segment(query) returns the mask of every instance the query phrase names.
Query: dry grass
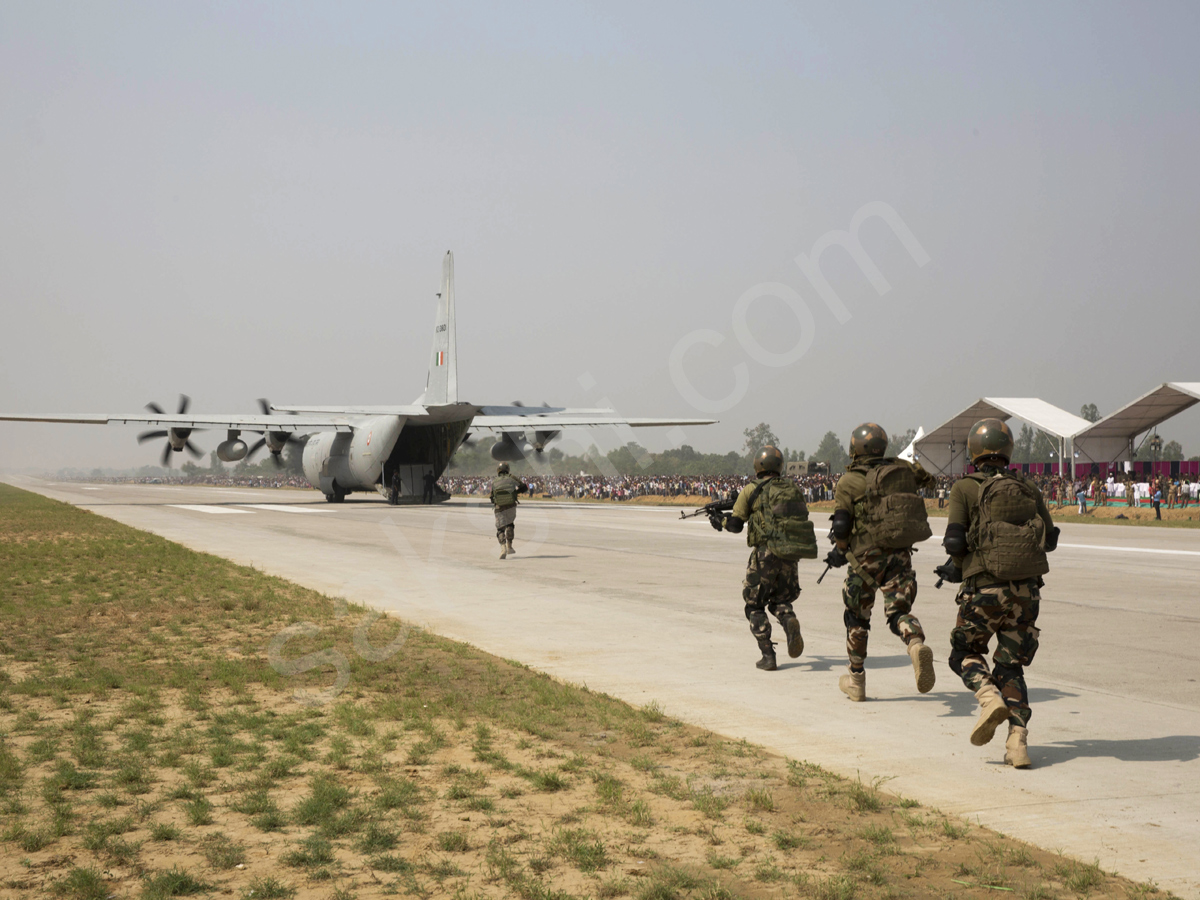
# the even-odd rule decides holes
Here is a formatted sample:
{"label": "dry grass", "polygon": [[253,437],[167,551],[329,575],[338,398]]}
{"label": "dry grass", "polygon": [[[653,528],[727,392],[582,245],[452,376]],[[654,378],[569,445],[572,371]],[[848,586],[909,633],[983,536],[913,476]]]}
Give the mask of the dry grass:
{"label": "dry grass", "polygon": [[[825,900],[987,894],[1001,885],[1038,900],[1164,896],[1156,891],[925,810],[870,786],[681,724],[653,704],[640,709],[436,636],[415,632],[392,658],[368,664],[352,651],[357,616],[336,617],[332,599],[64,505],[0,485],[0,888],[4,896],[88,898],[190,896],[337,898],[384,896],[562,898],[578,897],[683,898],[811,896]],[[290,640],[285,657],[335,650],[343,654],[351,678],[347,689],[323,707],[298,704],[295,689],[328,689],[336,674],[331,663],[285,678],[269,665],[264,648],[284,627],[314,622],[313,635]],[[383,617],[369,635],[377,648],[396,635],[399,623]]]}

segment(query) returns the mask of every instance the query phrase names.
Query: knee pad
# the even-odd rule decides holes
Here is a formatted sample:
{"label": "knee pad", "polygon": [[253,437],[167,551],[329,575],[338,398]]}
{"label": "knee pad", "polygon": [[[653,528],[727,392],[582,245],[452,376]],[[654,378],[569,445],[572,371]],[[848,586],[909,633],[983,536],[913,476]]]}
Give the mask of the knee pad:
{"label": "knee pad", "polygon": [[963,664],[967,655],[964,651],[954,650],[951,654],[948,661],[949,666],[952,672],[961,677],[963,673]]}
{"label": "knee pad", "polygon": [[1024,674],[1023,666],[1019,665],[1012,666],[1000,664],[996,664],[993,671],[993,675],[996,681],[1006,683],[1022,679]]}
{"label": "knee pad", "polygon": [[747,605],[745,608],[745,617],[752,623],[757,621],[762,622],[769,622],[766,612],[763,609],[756,606]]}
{"label": "knee pad", "polygon": [[887,623],[892,633],[899,637],[902,635],[898,624],[899,617],[904,614],[900,612],[895,612],[887,617]]}
{"label": "knee pad", "polygon": [[865,620],[857,616],[847,608],[844,612],[844,623],[847,630],[855,628],[860,628],[869,631],[871,626],[869,620]]}

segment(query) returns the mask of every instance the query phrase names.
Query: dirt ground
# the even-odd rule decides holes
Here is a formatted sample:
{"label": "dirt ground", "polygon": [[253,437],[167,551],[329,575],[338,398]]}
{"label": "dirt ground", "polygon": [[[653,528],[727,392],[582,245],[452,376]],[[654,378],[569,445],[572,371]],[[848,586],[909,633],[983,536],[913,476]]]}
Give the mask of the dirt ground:
{"label": "dirt ground", "polygon": [[243,898],[463,897],[574,898],[917,898],[1017,893],[1023,899],[1168,897],[1088,864],[1020,843],[886,792],[886,785],[846,781],[801,760],[789,760],[674,720],[654,703],[640,709],[381,616],[361,635],[342,602],[55,502],[0,485],[0,898],[232,896]]}

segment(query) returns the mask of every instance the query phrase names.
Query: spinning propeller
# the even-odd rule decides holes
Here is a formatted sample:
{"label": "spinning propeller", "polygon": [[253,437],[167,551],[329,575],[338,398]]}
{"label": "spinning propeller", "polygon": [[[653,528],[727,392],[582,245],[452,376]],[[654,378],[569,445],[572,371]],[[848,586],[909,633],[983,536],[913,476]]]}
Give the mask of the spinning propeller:
{"label": "spinning propeller", "polygon": [[[277,468],[283,468],[281,456],[282,451],[287,443],[303,443],[305,439],[296,436],[289,432],[278,431],[276,432],[264,432],[263,437],[250,446],[245,457],[247,462],[259,451],[265,446],[269,448],[273,464]],[[264,416],[274,415],[270,402],[265,398],[259,398],[258,403]]]}
{"label": "spinning propeller", "polygon": [[[205,454],[190,441],[190,436],[193,430],[200,430],[189,428],[169,428],[171,429],[143,432],[136,437],[139,444],[155,439],[166,438],[161,463],[164,467],[171,467],[171,453],[186,450],[195,458],[200,459]],[[177,415],[184,415],[190,404],[190,397],[181,394]],[[165,415],[164,410],[155,402],[151,401],[144,407],[149,411],[159,415]]]}

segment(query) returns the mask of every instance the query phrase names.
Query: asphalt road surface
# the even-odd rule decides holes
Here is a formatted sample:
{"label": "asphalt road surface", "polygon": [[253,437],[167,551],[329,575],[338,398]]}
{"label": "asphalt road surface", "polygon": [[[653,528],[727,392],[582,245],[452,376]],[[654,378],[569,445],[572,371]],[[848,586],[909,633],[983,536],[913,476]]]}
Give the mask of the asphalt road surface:
{"label": "asphalt road surface", "polygon": [[806,641],[805,654],[793,662],[780,645],[780,670],[766,674],[753,667],[759,655],[743,615],[739,585],[748,551],[741,536],[715,533],[704,519],[679,521],[677,509],[526,503],[517,515],[517,556],[501,562],[487,503],[457,500],[438,506],[393,508],[363,494],[334,507],[315,492],[136,485],[77,485],[13,478],[12,483],[354,602],[389,611],[417,625],[640,705],[654,700],[674,716],[868,782],[884,778],[886,788],[1023,839],[1170,889],[1181,896],[1200,899],[1200,530],[1066,524],[1043,591],[1041,649],[1027,674],[1034,714],[1030,730],[1031,771],[1003,766],[1003,731],[983,749],[969,745],[975,701],[945,664],[955,609],[952,586],[934,591],[931,570],[945,559],[939,544],[942,520],[933,519],[935,536],[916,557],[920,591],[915,608],[937,657],[937,685],[930,694],[917,695],[908,657],[877,608],[867,669],[868,703],[852,704],[836,688],[845,663],[839,571],[815,585],[822,564],[802,561],[799,615]]}

